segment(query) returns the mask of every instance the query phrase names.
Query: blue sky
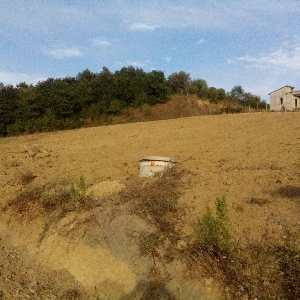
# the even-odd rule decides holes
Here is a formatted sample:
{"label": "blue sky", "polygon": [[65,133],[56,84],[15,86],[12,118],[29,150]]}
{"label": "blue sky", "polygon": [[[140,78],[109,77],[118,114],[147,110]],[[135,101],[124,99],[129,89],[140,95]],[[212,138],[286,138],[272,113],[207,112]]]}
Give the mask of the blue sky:
{"label": "blue sky", "polygon": [[74,76],[86,69],[99,73],[104,65],[112,72],[128,65],[140,68],[147,72],[154,69],[164,71],[167,78],[172,72],[184,71],[190,73],[192,79],[200,78],[206,80],[209,85],[229,91],[235,85],[241,85],[245,91],[258,95],[268,101],[268,93],[285,85],[291,85],[300,90],[300,0],[216,0],[148,0],[103,0],[1,0],[0,5],[0,82],[14,85],[23,81],[34,84],[49,77],[59,78]]}

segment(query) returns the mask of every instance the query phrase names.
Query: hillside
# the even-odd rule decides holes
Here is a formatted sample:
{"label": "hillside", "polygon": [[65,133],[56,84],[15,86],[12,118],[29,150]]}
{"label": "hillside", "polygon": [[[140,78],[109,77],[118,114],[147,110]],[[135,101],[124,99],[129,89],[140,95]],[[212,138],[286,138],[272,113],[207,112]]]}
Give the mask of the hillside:
{"label": "hillside", "polygon": [[[212,115],[166,120],[85,128],[81,129],[4,138],[0,139],[0,194],[1,204],[0,233],[4,262],[0,267],[0,299],[25,299],[26,295],[32,299],[90,299],[221,299],[221,294],[230,296],[220,277],[207,274],[204,267],[195,263],[191,265],[181,258],[195,241],[195,228],[199,219],[205,213],[207,204],[213,209],[215,198],[225,196],[228,206],[229,228],[240,250],[247,249],[250,244],[271,241],[282,243],[288,238],[287,231],[299,232],[300,171],[300,137],[298,113],[245,113],[233,115]],[[164,202],[164,194],[178,197],[179,209],[174,211],[174,228],[168,231],[163,228],[157,237],[152,215],[133,206],[138,201],[136,185],[143,192],[145,186],[156,187]],[[77,208],[53,206],[48,210],[33,199],[32,192],[41,188],[48,191],[48,195],[57,195],[55,187],[77,183],[72,187],[80,192],[80,178],[84,178],[87,191],[93,191],[93,205]],[[183,177],[173,177],[176,185],[164,180],[166,190],[146,179],[139,179],[139,161],[143,155],[157,155],[177,158]],[[252,294],[241,286],[240,299],[247,299],[264,294],[269,289],[270,298],[277,292],[266,278]],[[151,252],[147,243],[151,236],[156,237],[151,243]],[[148,201],[156,192],[149,188],[150,198],[144,197]],[[178,211],[185,211],[176,217]]]}

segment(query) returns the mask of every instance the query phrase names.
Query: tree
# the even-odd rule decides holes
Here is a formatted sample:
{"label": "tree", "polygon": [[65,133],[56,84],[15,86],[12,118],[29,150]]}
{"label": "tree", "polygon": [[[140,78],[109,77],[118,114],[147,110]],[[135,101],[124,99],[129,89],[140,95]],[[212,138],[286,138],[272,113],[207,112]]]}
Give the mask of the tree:
{"label": "tree", "polygon": [[119,71],[115,71],[115,79],[116,99],[121,102],[123,107],[127,106],[131,106],[136,107],[146,102],[145,91],[145,87],[147,79],[146,78],[146,73],[141,69],[135,68],[131,66],[129,67],[124,67]]}
{"label": "tree", "polygon": [[95,74],[88,69],[86,69],[82,72],[80,74],[79,72],[76,78],[77,81],[90,81],[96,77],[96,74]]}
{"label": "tree", "polygon": [[190,93],[195,94],[197,94],[199,97],[204,98],[208,96],[208,86],[206,81],[202,79],[194,79],[196,80],[192,80],[190,84]]}
{"label": "tree", "polygon": [[17,89],[10,85],[5,86],[3,83],[0,83],[0,136],[4,136],[7,135],[7,126],[15,122],[16,117],[15,113],[17,106],[16,101],[17,103],[18,93]]}
{"label": "tree", "polygon": [[265,102],[262,102],[260,96],[257,96],[250,93],[245,93],[243,103],[244,101],[245,105],[257,108],[265,108]]}
{"label": "tree", "polygon": [[226,97],[226,93],[224,89],[221,89],[223,88],[218,89],[214,87],[210,87],[208,90],[208,97],[210,101],[211,102],[216,103],[220,101],[224,101]]}
{"label": "tree", "polygon": [[38,111],[40,114],[41,115],[45,114],[47,111],[47,110],[51,109],[50,100],[50,93],[52,85],[54,81],[54,78],[48,78],[47,80],[40,82],[35,86],[36,100],[36,104]]}
{"label": "tree", "polygon": [[35,87],[32,85],[28,85],[24,83],[20,83],[22,84],[17,85],[18,94],[16,115],[18,120],[26,121],[34,119],[40,116],[40,114],[38,111],[36,103],[36,94]]}
{"label": "tree", "polygon": [[145,91],[147,96],[146,103],[150,105],[153,105],[157,103],[162,103],[166,101],[170,93],[165,77],[163,72],[154,70],[153,71],[147,74],[146,79]]}
{"label": "tree", "polygon": [[74,117],[78,111],[77,104],[74,98],[74,89],[72,85],[74,85],[75,81],[67,79],[55,79],[52,84],[49,93],[49,99],[51,110],[57,119],[64,119],[70,117]]}
{"label": "tree", "polygon": [[191,82],[190,74],[183,71],[179,71],[181,72],[176,72],[169,75],[168,79],[168,83],[171,89],[172,94],[173,93],[184,94],[188,94],[190,86],[190,80]]}
{"label": "tree", "polygon": [[103,67],[102,71],[93,79],[91,87],[92,89],[91,94],[92,92],[93,103],[97,103],[98,110],[98,114],[105,113],[109,107],[112,100],[115,99],[115,79],[113,74],[105,67]]}
{"label": "tree", "polygon": [[230,93],[232,96],[241,101],[245,100],[244,99],[244,93],[245,93],[243,89],[240,85],[235,85],[232,89]]}
{"label": "tree", "polygon": [[246,92],[245,92],[241,86],[237,85],[231,90],[230,94],[231,96],[232,97],[238,100],[242,105],[249,106],[257,108],[265,108],[265,102],[261,100],[260,96],[253,95],[252,93]]}

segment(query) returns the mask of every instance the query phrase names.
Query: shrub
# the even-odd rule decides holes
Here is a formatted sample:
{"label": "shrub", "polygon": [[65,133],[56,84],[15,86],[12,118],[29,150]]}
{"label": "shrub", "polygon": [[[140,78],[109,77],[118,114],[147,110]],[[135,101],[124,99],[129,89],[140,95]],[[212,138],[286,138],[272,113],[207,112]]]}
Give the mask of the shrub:
{"label": "shrub", "polygon": [[206,212],[199,222],[199,223],[195,230],[198,238],[198,242],[201,249],[206,251],[214,256],[217,255],[228,255],[231,250],[232,250],[233,244],[231,241],[231,238],[228,227],[228,211],[227,207],[226,198],[223,196],[222,198],[218,198],[215,200],[216,212],[214,217],[210,207],[207,204]]}

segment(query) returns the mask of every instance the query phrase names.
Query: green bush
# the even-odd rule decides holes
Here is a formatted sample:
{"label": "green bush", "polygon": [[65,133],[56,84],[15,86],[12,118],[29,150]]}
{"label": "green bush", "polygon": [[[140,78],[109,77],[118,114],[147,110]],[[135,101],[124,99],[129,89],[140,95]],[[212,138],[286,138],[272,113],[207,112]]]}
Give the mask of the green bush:
{"label": "green bush", "polygon": [[195,230],[198,238],[198,242],[202,250],[205,250],[214,255],[218,254],[223,255],[229,254],[233,247],[233,244],[231,240],[231,236],[229,232],[228,225],[228,212],[226,199],[224,196],[221,198],[216,198],[215,203],[215,209],[216,207],[215,216],[212,212],[211,208],[207,204],[206,209],[206,213],[204,214]]}

